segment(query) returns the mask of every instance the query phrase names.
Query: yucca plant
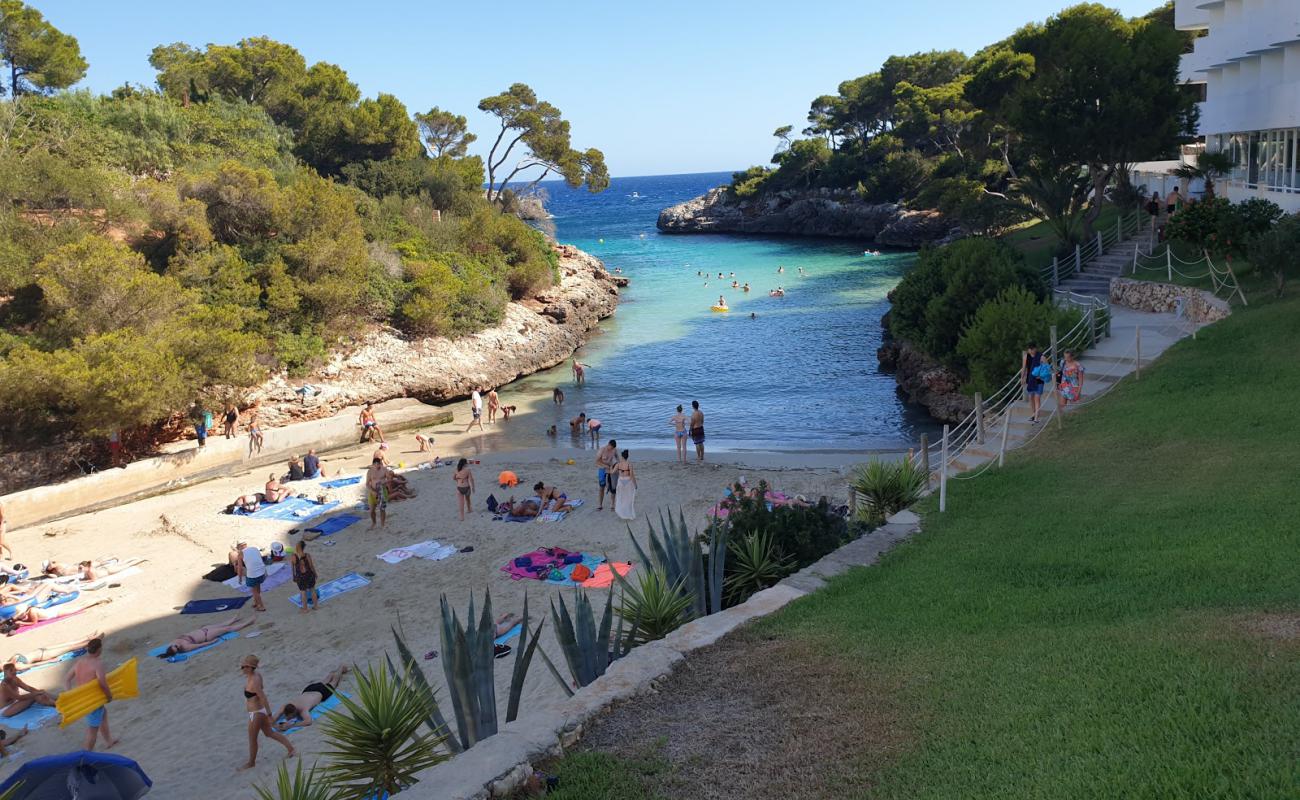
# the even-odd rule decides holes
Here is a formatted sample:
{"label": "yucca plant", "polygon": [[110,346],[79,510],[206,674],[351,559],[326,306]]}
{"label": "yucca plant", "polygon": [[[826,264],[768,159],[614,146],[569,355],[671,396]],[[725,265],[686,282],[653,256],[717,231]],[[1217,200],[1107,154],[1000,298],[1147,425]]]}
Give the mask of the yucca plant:
{"label": "yucca plant", "polygon": [[[485,595],[483,610],[476,624],[474,599],[471,595],[466,625],[462,625],[458,617],[449,605],[444,594],[441,598],[441,623],[442,665],[451,696],[461,747],[466,750],[482,739],[496,734],[498,730],[498,712],[496,703],[494,642],[496,634],[489,590]],[[520,641],[517,646],[509,693],[506,721],[511,722],[517,717],[524,681],[537,647],[542,624],[530,633],[528,605],[525,597]]]}
{"label": "yucca plant", "polygon": [[761,530],[730,543],[731,555],[728,574],[725,581],[728,602],[734,605],[743,602],[755,593],[771,586],[790,572],[791,559],[781,552],[770,532]]}
{"label": "yucca plant", "polygon": [[340,800],[358,800],[395,793],[416,783],[415,775],[446,760],[449,756],[440,751],[442,737],[418,733],[430,713],[425,698],[408,680],[395,679],[386,669],[371,666],[357,671],[355,695],[338,694],[341,706],[325,718],[324,731],[330,762],[324,771]]}
{"label": "yucca plant", "polygon": [[[578,687],[586,686],[605,673],[610,661],[611,632],[613,625],[613,588],[611,588],[598,626],[590,599],[584,591],[575,589],[573,613],[571,615],[562,593],[559,598],[559,609],[551,602],[551,615],[554,629],[574,684]],[[621,645],[616,640],[614,651],[617,655]],[[560,678],[561,685],[569,688],[566,683]],[[623,638],[621,625],[619,637]]]}
{"label": "yucca plant", "polygon": [[[260,800],[333,800],[336,796],[335,788],[323,774],[319,773],[314,764],[309,771],[304,771],[301,761],[297,761],[292,775],[284,762],[279,765],[274,790],[269,790],[259,786],[254,787]],[[0,796],[0,800],[9,797],[8,793]]]}
{"label": "yucca plant", "polygon": [[[660,511],[660,529],[657,533],[653,525],[647,520],[649,552],[642,548],[629,526],[628,532],[641,563],[654,567],[662,571],[670,585],[680,584],[690,600],[694,617],[720,610],[722,589],[721,580],[712,585],[706,578],[700,544],[688,528],[681,509],[676,520]],[[710,557],[709,577],[722,575],[726,557],[725,528],[712,524],[705,533]]]}
{"label": "yucca plant", "polygon": [[671,582],[662,570],[654,567],[639,571],[636,585],[619,576],[623,592],[617,613],[632,626],[627,636],[631,644],[638,645],[661,639],[691,618],[693,599],[685,590],[681,581]]}
{"label": "yucca plant", "polygon": [[880,522],[886,517],[909,507],[919,500],[926,487],[928,478],[919,462],[908,459],[887,462],[875,459],[856,470],[852,482],[852,487],[860,499],[859,515],[869,522]]}

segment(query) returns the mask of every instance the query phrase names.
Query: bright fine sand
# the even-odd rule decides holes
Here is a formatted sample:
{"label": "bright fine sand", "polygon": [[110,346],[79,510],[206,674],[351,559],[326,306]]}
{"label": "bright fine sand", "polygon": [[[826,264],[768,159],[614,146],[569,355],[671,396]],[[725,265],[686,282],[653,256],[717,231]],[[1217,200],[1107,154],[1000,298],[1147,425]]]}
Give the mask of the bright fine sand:
{"label": "bright fine sand", "polygon": [[[512,558],[544,545],[602,553],[621,561],[634,560],[627,527],[609,508],[598,512],[592,450],[547,450],[482,453],[472,516],[458,522],[450,467],[405,472],[418,498],[391,504],[387,529],[368,532],[369,518],[335,535],[309,543],[322,583],[349,571],[375,573],[370,585],[327,601],[320,611],[302,615],[289,599],[296,590],[291,581],[264,594],[268,609],[242,636],[176,665],[146,656],[147,651],[201,625],[225,622],[232,613],[181,616],[176,612],[188,600],[238,594],[201,576],[224,559],[238,537],[267,551],[272,540],[294,545],[289,531],[312,523],[251,520],[219,513],[238,494],[260,490],[270,469],[219,479],[161,496],[10,533],[9,542],[21,562],[37,566],[45,557],[67,562],[104,556],[147,558],[142,572],[90,595],[112,597],[112,603],[8,639],[3,657],[104,631],[109,668],[135,656],[140,659],[140,698],[110,704],[108,717],[114,735],[122,739],[116,751],[138,760],[154,782],[154,798],[253,797],[252,783],[267,785],[286,751],[264,737],[255,769],[236,772],[247,757],[246,714],[237,662],[244,654],[257,653],[273,710],[341,663],[363,666],[394,650],[390,627],[400,621],[416,654],[438,649],[438,598],[444,592],[463,618],[471,590],[481,603],[484,587],[491,590],[494,613],[521,612],[526,590],[535,621],[564,588],[511,579],[499,569]],[[790,454],[718,455],[733,464],[676,465],[671,450],[632,459],[640,482],[633,530],[644,543],[647,512],[657,520],[659,509],[683,509],[691,526],[700,528],[728,482],[743,474],[752,482],[765,478],[781,491],[844,501],[848,489],[844,471],[827,460]],[[525,497],[538,479],[587,502],[560,523],[494,523],[483,505],[487,495]],[[61,731],[54,721],[33,732],[20,747],[28,758],[79,749],[86,728],[81,721]],[[414,558],[392,566],[376,558],[379,552],[429,539],[475,550],[435,562]],[[461,435],[468,414],[462,403],[455,424],[438,428],[435,454],[443,457],[484,449],[479,434]],[[565,697],[540,658],[533,662],[525,691],[526,708],[558,704]],[[375,447],[367,446],[325,455],[328,476],[359,474]],[[390,461],[411,465],[428,460],[409,433],[390,438]],[[319,725],[290,735],[307,765],[318,759],[325,748]],[[60,688],[67,664],[23,674],[25,681],[40,688]],[[453,718],[439,659],[422,662],[448,718]],[[497,665],[498,698],[503,720],[512,656]],[[357,515],[362,487],[354,485],[329,492]],[[499,470],[513,469],[524,483],[512,491],[494,485]],[[564,668],[548,619],[541,646]],[[313,496],[321,492],[309,482],[290,485]],[[486,426],[496,435],[521,421]],[[341,687],[347,693],[355,683],[349,675]],[[239,614],[254,615],[250,601]],[[735,467],[738,461],[768,468]],[[0,776],[13,768],[0,763]]]}

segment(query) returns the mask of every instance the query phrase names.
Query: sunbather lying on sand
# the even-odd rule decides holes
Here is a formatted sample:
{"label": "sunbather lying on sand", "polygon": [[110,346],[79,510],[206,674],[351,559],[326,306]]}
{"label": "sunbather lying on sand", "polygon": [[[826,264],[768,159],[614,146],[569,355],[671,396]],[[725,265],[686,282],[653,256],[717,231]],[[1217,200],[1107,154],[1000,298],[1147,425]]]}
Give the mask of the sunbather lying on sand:
{"label": "sunbather lying on sand", "polygon": [[74,641],[42,647],[12,656],[5,664],[15,664],[20,672],[21,672],[44,663],[55,661],[64,654],[85,648],[91,639],[102,639],[104,633],[97,631],[91,633],[88,637]]}
{"label": "sunbather lying on sand", "polygon": [[160,657],[167,658],[178,654],[192,651],[216,641],[226,634],[243,629],[251,625],[257,620],[252,616],[245,621],[236,616],[221,624],[208,625],[182,635],[171,642]]}
{"label": "sunbather lying on sand", "polygon": [[115,558],[103,558],[93,561],[82,561],[75,565],[66,564],[50,560],[45,561],[43,565],[43,573],[49,576],[62,577],[75,576],[84,581],[93,581],[100,577],[116,574],[146,561],[142,558],[131,558],[121,562]]}
{"label": "sunbather lying on sand", "polygon": [[281,732],[297,727],[306,727],[312,724],[311,710],[332,697],[342,679],[350,670],[346,665],[341,665],[321,681],[309,683],[295,700],[284,705],[276,715],[274,725]]}
{"label": "sunbather lying on sand", "polygon": [[265,497],[263,493],[259,492],[239,496],[232,504],[226,506],[225,513],[233,514],[237,509],[250,514],[256,512],[260,504],[264,501]]}
{"label": "sunbather lying on sand", "polygon": [[512,497],[509,501],[499,504],[495,513],[508,516],[525,517],[536,517],[541,509],[539,504],[536,500],[530,499],[517,501]]}
{"label": "sunbather lying on sand", "polygon": [[98,605],[110,603],[112,599],[106,597],[75,605],[71,602],[46,608],[31,607],[7,619],[0,622],[0,632],[11,636],[21,628],[73,615]]}

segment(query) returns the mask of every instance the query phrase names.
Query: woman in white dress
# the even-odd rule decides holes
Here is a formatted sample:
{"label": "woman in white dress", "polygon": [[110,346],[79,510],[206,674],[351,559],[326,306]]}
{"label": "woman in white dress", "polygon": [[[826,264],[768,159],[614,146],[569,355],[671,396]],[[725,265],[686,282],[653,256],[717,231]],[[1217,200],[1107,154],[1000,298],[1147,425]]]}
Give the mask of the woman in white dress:
{"label": "woman in white dress", "polygon": [[631,520],[635,518],[635,512],[634,508],[637,484],[635,473],[629,461],[629,451],[625,449],[620,452],[620,459],[613,469],[617,477],[617,492],[615,496],[615,511],[617,516],[625,520]]}

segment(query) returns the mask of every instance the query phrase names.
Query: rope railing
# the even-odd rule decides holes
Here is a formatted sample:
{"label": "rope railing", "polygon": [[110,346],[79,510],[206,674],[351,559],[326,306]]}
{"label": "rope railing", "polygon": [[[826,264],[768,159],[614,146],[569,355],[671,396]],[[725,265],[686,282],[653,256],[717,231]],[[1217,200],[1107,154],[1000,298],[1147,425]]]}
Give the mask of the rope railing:
{"label": "rope railing", "polygon": [[1137,234],[1142,228],[1140,211],[1119,216],[1114,226],[1100,230],[1086,242],[1076,245],[1074,252],[1063,257],[1054,257],[1052,263],[1040,269],[1040,274],[1045,283],[1052,287],[1080,272],[1092,261],[1110,251],[1118,243]]}
{"label": "rope railing", "polygon": [[[1194,260],[1184,259],[1175,252],[1169,243],[1165,243],[1162,250],[1155,248],[1144,254],[1139,247],[1135,252],[1129,274],[1136,277],[1139,271],[1146,273],[1157,273],[1164,272],[1167,281],[1173,283],[1175,275],[1190,280],[1210,279],[1213,295],[1218,296],[1220,291],[1226,289],[1226,297],[1231,298],[1233,294],[1237,294],[1244,305],[1248,303],[1241,287],[1229,265],[1222,269],[1216,266],[1207,251],[1202,251],[1201,257]],[[1174,266],[1175,262],[1184,267],[1192,267],[1205,266],[1205,272],[1190,273]]]}

